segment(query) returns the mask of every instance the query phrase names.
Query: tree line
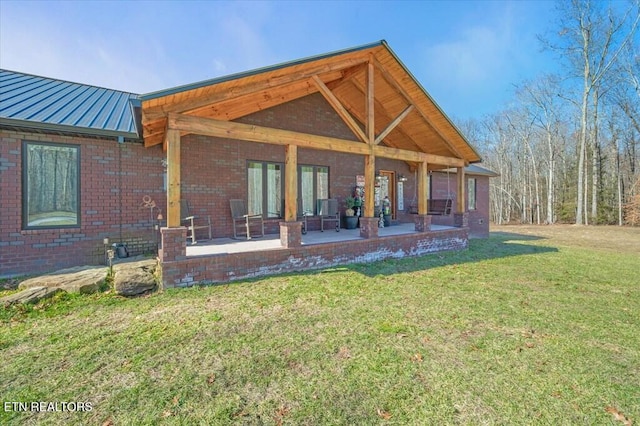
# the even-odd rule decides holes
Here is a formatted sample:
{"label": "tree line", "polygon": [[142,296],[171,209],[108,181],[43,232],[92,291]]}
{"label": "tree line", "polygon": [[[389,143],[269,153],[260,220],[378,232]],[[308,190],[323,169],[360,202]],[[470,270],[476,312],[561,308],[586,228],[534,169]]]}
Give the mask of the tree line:
{"label": "tree line", "polygon": [[486,167],[498,172],[500,176],[492,179],[490,190],[491,204],[491,218],[494,223],[555,223],[640,225],[640,30],[640,0],[607,3],[598,1],[574,0],[558,2],[556,6],[557,17],[549,36],[539,36],[541,46],[557,56],[562,65],[562,73],[542,75],[518,85],[512,101],[502,111],[480,120],[469,120],[456,123],[462,131],[478,147]]}

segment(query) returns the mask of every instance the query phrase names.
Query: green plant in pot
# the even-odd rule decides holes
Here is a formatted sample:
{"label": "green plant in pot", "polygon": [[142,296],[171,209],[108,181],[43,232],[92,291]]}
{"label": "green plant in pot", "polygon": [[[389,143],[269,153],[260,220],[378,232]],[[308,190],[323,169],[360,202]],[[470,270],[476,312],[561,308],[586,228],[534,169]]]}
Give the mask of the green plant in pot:
{"label": "green plant in pot", "polygon": [[346,197],[344,202],[346,207],[345,212],[345,225],[346,229],[355,229],[357,226],[358,218],[355,214],[354,208],[356,205],[356,199],[351,196]]}

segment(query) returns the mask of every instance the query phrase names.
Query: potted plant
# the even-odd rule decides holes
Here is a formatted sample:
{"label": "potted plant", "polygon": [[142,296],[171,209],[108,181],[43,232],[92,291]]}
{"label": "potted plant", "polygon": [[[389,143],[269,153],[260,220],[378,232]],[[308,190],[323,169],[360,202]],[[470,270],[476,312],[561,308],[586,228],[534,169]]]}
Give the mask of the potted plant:
{"label": "potted plant", "polygon": [[356,204],[355,197],[349,196],[345,198],[345,229],[355,229],[357,226],[358,218],[355,214],[354,208]]}
{"label": "potted plant", "polygon": [[362,197],[356,192],[355,198],[354,211],[356,216],[359,217],[361,216],[362,202]]}

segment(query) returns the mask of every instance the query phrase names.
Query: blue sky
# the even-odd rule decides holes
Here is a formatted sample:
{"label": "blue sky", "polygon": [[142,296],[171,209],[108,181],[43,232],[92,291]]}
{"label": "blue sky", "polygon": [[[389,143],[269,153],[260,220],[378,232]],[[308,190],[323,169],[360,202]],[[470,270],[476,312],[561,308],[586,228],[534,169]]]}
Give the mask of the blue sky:
{"label": "blue sky", "polygon": [[369,43],[385,39],[417,79],[448,115],[461,119],[480,118],[503,108],[513,92],[513,86],[542,72],[553,71],[555,62],[551,54],[542,52],[536,36],[550,29],[554,12],[554,3],[549,1],[470,1],[332,2],[310,1],[285,2],[151,1],[81,1],[73,2],[0,0],[0,67],[7,69],[139,93],[146,93],[233,73]]}

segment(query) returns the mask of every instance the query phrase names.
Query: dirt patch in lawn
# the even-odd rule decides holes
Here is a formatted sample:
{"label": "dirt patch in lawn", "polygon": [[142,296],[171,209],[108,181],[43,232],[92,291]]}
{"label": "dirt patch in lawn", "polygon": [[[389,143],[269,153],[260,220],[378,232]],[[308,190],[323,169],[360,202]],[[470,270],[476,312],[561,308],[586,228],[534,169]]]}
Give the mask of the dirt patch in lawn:
{"label": "dirt patch in lawn", "polygon": [[622,251],[632,253],[640,253],[640,228],[611,226],[549,225],[491,225],[491,233],[519,234],[524,236],[548,239],[560,245],[568,245],[580,247],[601,249],[613,251]]}

